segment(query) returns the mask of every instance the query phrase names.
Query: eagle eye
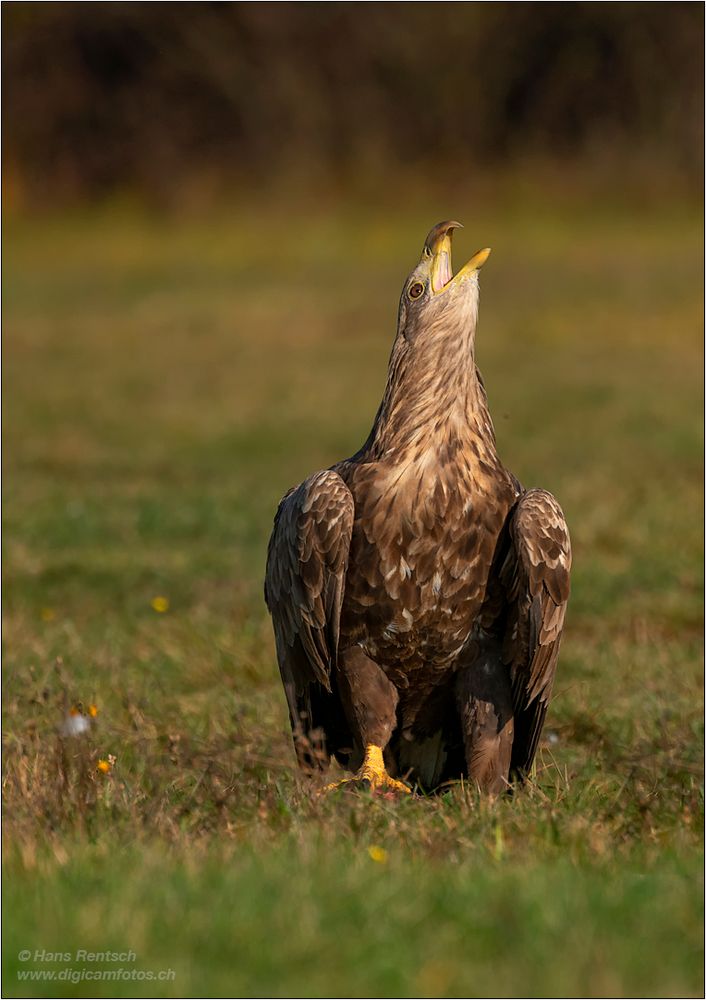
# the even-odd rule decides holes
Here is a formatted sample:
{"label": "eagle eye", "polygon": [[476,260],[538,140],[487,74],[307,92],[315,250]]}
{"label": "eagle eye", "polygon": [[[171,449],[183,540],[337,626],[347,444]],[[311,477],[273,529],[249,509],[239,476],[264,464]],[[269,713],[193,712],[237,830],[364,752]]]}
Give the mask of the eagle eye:
{"label": "eagle eye", "polygon": [[411,299],[415,299],[419,298],[422,294],[424,290],[424,286],[421,282],[417,281],[410,286],[408,294]]}

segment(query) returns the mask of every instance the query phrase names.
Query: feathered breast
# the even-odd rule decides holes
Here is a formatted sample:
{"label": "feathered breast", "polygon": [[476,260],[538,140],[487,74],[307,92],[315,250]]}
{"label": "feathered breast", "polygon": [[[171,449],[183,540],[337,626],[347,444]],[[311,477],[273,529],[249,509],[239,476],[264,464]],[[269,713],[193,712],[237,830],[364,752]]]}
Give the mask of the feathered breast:
{"label": "feathered breast", "polygon": [[406,670],[450,661],[467,639],[484,598],[497,539],[515,495],[510,480],[500,468],[487,475],[457,453],[449,464],[440,461],[438,448],[406,466],[389,468],[380,463],[345,463],[337,469],[351,490],[356,510],[342,614],[342,633],[348,641],[358,641],[382,664],[402,666]]}

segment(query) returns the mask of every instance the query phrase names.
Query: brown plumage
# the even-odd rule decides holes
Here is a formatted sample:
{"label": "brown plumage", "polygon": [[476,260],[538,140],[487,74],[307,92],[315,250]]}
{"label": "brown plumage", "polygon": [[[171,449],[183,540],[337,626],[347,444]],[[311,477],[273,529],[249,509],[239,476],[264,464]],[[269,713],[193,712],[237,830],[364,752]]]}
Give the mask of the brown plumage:
{"label": "brown plumage", "polygon": [[493,794],[507,787],[511,773],[525,774],[532,765],[552,688],[569,592],[570,542],[562,511],[553,496],[540,489],[525,490],[499,460],[484,386],[474,361],[479,269],[490,251],[481,251],[453,278],[450,263],[451,235],[458,222],[438,224],[427,237],[421,258],[404,285],[384,396],[368,439],[356,455],[306,479],[280,502],[268,551],[265,596],[273,621],[277,651],[299,762],[305,767],[327,766],[331,754],[368,783],[404,789],[394,774],[429,789],[466,775]]}

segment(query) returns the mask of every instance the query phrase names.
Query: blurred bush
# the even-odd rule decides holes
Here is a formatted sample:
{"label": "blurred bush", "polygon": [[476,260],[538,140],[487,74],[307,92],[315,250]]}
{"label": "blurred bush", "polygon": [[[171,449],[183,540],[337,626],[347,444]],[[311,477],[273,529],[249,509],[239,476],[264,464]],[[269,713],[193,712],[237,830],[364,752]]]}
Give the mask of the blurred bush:
{"label": "blurred bush", "polygon": [[347,176],[448,164],[459,170],[502,163],[522,156],[598,156],[606,149],[656,159],[699,184],[702,161],[703,5],[695,3],[20,3],[3,4],[5,172],[32,201],[94,197],[121,188],[156,196],[208,178],[218,183],[303,176],[313,186]]}

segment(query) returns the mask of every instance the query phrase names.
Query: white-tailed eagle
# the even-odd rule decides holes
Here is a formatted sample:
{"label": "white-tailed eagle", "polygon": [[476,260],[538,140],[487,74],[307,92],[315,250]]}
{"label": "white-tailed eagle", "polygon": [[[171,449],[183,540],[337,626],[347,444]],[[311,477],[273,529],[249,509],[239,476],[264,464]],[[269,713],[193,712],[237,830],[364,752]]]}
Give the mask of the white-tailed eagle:
{"label": "white-tailed eagle", "polygon": [[480,269],[490,251],[480,250],[454,277],[451,267],[451,239],[458,222],[435,225],[426,240],[421,258],[404,285],[385,392],[368,439],[355,455],[307,478],[281,500],[269,545],[265,589],[299,762],[306,767],[327,766],[331,755],[356,775],[348,781],[409,792],[408,782],[430,790],[464,775],[492,794],[507,788],[513,774],[525,775],[533,762],[553,685],[568,596],[571,555],[569,536],[560,506],[551,494],[540,489],[525,490],[499,459],[484,386],[474,359]]}

